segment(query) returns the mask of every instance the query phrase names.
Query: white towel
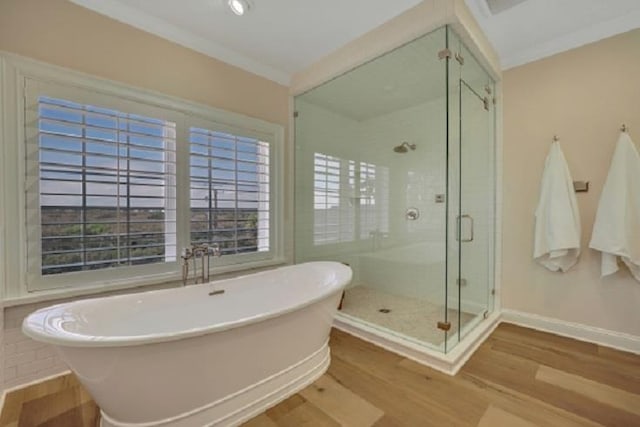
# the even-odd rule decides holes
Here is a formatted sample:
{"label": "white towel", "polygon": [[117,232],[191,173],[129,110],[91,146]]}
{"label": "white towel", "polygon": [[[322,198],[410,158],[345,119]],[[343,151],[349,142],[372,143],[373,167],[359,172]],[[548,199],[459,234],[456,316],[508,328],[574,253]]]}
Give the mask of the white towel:
{"label": "white towel", "polygon": [[610,168],[601,196],[594,225],[590,247],[602,252],[602,259],[601,276],[605,276],[615,273],[618,269],[617,257],[620,257],[627,266],[636,280],[640,281],[640,156],[629,135],[623,132],[619,137]]}
{"label": "white towel", "polygon": [[542,180],[540,197],[536,213],[534,259],[550,270],[566,272],[576,263],[580,254],[580,248],[581,228],[579,211],[572,180],[566,160],[558,142],[553,142],[549,153],[546,159]]}

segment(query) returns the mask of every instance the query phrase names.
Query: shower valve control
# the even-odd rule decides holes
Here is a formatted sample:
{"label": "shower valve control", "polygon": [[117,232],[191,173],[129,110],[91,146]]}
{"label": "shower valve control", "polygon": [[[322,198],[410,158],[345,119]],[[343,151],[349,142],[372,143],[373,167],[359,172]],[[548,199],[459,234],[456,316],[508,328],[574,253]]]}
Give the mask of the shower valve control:
{"label": "shower valve control", "polygon": [[420,214],[418,209],[413,207],[409,208],[408,208],[405,215],[407,220],[416,220],[419,218]]}
{"label": "shower valve control", "polygon": [[443,194],[436,194],[435,197],[435,203],[444,203],[445,201],[445,195]]}

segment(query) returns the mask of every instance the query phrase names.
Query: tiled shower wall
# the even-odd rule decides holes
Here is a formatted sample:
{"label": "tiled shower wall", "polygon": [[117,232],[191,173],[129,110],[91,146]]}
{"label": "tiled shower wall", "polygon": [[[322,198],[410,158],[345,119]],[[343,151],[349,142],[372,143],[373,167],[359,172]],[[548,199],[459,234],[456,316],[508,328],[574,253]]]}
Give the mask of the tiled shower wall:
{"label": "tiled shower wall", "polygon": [[[299,99],[296,103],[296,109],[299,113],[296,123],[296,251],[296,260],[330,259],[348,262],[354,270],[353,283],[373,287],[386,292],[431,299],[437,304],[444,304],[445,204],[434,201],[436,194],[445,193],[446,147],[443,99],[417,105],[389,113],[364,118],[348,116]],[[327,244],[315,244],[313,238],[314,218],[312,161],[314,153],[320,153],[340,159],[374,165],[377,171],[375,186],[388,189],[388,201],[377,200],[379,230],[389,233],[377,241],[364,235]],[[402,154],[393,152],[393,148],[406,141],[417,146],[416,150]],[[419,220],[407,221],[405,214],[408,207],[418,208],[421,213]],[[373,264],[385,271],[384,276],[365,266]],[[354,203],[343,197],[341,204]],[[344,221],[353,221],[347,214]],[[343,186],[347,182],[341,178]]]}
{"label": "tiled shower wall", "polygon": [[[296,121],[297,151],[296,199],[296,254],[298,261],[314,259],[330,259],[348,262],[354,270],[354,283],[372,287],[386,292],[429,299],[436,304],[445,304],[445,203],[436,203],[436,195],[446,194],[446,162],[445,99],[436,100],[364,119],[336,112],[304,100],[296,100],[296,108],[300,114]],[[456,308],[460,299],[464,311],[481,312],[487,308],[493,258],[486,255],[492,253],[493,205],[493,152],[489,134],[492,116],[477,99],[472,99],[470,105],[465,105],[465,139],[463,143],[463,159],[462,214],[472,215],[475,220],[475,238],[473,242],[462,243],[462,276],[466,281],[459,294],[455,279],[458,273],[458,245],[452,232],[449,244],[450,270],[448,304]],[[313,244],[314,210],[312,203],[313,174],[309,172],[314,151],[338,158],[370,163],[388,170],[389,201],[381,207],[385,209],[389,224],[380,224],[380,228],[389,230],[388,236],[376,243],[365,237],[328,244]],[[457,189],[459,149],[453,145],[449,151],[451,165],[454,170],[450,178],[451,190]],[[450,230],[456,230],[457,193],[451,200]],[[405,153],[394,153],[393,148],[405,141],[416,145],[416,150]],[[418,208],[421,214],[417,221],[407,221],[405,214],[408,207]],[[457,139],[457,121],[451,124],[453,140]]]}

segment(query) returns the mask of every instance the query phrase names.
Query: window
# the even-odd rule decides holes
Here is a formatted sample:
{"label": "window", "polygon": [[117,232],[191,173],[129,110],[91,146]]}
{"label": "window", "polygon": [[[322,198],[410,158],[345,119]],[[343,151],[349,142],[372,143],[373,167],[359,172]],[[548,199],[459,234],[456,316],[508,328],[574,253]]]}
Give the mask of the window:
{"label": "window", "polygon": [[319,245],[331,243],[348,242],[354,240],[354,196],[353,192],[355,181],[355,170],[352,163],[340,158],[319,153],[314,153],[314,244]]}
{"label": "window", "polygon": [[389,177],[387,168],[364,162],[357,162],[315,152],[314,157],[314,245],[350,242],[372,238],[374,232],[388,232]]}
{"label": "window", "polygon": [[45,275],[131,265],[176,261],[176,217],[175,192],[176,124],[156,119],[50,97],[39,97],[38,106],[39,179],[41,247],[41,274]]}
{"label": "window", "polygon": [[270,251],[270,150],[269,143],[254,138],[244,137],[228,133],[193,127],[190,130],[190,230],[192,242],[218,244],[223,255],[234,255]]}
{"label": "window", "polygon": [[361,239],[367,239],[372,237],[372,233],[380,232],[385,233],[389,231],[388,226],[389,220],[388,216],[389,196],[389,175],[388,168],[374,165],[370,163],[360,162],[358,173],[359,179],[359,199],[360,221],[359,226]]}
{"label": "window", "polygon": [[0,72],[7,72],[0,81],[0,90],[11,97],[0,97],[0,103],[8,118],[1,132],[4,158],[0,174],[4,195],[0,218],[5,218],[5,239],[12,242],[12,250],[0,252],[4,263],[19,265],[8,277],[6,294],[9,298],[20,297],[30,292],[70,287],[128,287],[181,279],[181,269],[179,253],[193,242],[219,243],[224,256],[212,264],[213,271],[226,272],[284,263],[282,215],[284,204],[282,199],[284,130],[281,126],[196,104],[14,57],[8,58],[0,54]]}

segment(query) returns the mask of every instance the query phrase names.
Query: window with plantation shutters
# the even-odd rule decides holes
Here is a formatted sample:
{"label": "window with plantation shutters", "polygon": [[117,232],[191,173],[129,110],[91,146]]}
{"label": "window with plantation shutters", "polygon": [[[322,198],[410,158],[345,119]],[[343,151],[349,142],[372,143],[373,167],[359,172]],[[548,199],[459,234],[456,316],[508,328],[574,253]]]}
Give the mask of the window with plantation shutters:
{"label": "window with plantation shutters", "polygon": [[359,169],[357,169],[357,188],[359,199],[359,221],[360,239],[367,239],[372,237],[374,233],[389,233],[389,216],[388,212],[389,200],[389,171],[387,167],[378,166],[367,162],[359,162]]}
{"label": "window with plantation shutters", "polygon": [[388,221],[389,176],[388,168],[365,162],[358,162],[320,153],[314,153],[314,245],[344,243],[372,238],[375,234],[388,232]]}
{"label": "window with plantation shutters", "polygon": [[231,133],[195,127],[191,127],[189,132],[190,150],[190,227],[191,241],[195,243],[219,244],[222,254],[228,256],[270,251],[270,223],[271,202],[270,193],[270,143],[254,138]]}
{"label": "window with plantation shutters", "polygon": [[314,153],[314,244],[319,245],[332,243],[349,242],[354,240],[355,226],[355,211],[354,198],[352,192],[355,187],[355,162],[320,153]]}
{"label": "window with plantation shutters", "polygon": [[40,204],[42,275],[129,265],[174,261],[176,256],[175,229],[175,124],[156,119],[50,97],[40,97],[38,104]]}
{"label": "window with plantation shutters", "polygon": [[[219,244],[223,256],[210,263],[210,273],[238,271],[285,263],[283,222],[284,128],[279,125],[43,64],[13,59],[5,65],[10,72],[11,102],[0,96],[0,106],[7,111],[6,130],[14,137],[2,139],[8,144],[1,149],[7,156],[0,171],[4,189],[2,218],[8,218],[4,233],[12,243],[11,262],[18,264],[5,295],[24,296],[30,293],[65,288],[85,288],[116,289],[182,280],[183,267],[180,252],[193,243]],[[0,255],[6,259],[7,252],[0,249]]]}
{"label": "window with plantation shutters", "polygon": [[58,97],[39,95],[34,98],[28,115],[34,119],[28,123],[27,156],[28,207],[29,259],[34,274],[35,264],[41,277],[122,267],[172,262],[176,261],[176,123],[153,117]]}

